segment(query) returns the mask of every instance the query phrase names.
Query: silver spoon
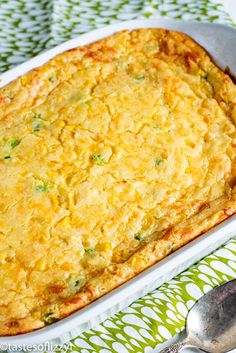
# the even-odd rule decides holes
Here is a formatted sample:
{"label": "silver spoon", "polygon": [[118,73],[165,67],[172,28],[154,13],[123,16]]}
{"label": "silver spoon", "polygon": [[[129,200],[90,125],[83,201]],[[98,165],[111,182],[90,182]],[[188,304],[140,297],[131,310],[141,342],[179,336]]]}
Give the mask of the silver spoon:
{"label": "silver spoon", "polygon": [[236,348],[236,279],[215,288],[202,297],[191,309],[188,314],[186,321],[186,327],[187,337],[182,341],[162,350],[160,353],[176,353],[187,347],[192,348],[197,348],[209,353],[224,353]]}

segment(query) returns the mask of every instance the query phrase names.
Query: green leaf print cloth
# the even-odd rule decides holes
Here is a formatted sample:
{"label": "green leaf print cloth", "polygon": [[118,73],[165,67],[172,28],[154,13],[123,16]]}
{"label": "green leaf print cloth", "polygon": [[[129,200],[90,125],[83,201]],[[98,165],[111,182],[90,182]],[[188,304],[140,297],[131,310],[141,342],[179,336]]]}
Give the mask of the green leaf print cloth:
{"label": "green leaf print cloth", "polygon": [[93,329],[86,332],[71,340],[72,346],[72,351],[78,351],[82,353],[93,353],[97,352],[102,353],[127,353],[132,352],[136,353],[151,352],[153,348],[169,339],[184,329],[186,316],[188,311],[200,297],[216,286],[232,279],[236,277],[236,239],[234,239],[186,271],[182,273],[156,290],[137,300],[128,307]]}
{"label": "green leaf print cloth", "polygon": [[105,26],[112,23],[139,18],[165,17],[166,18],[216,22],[234,25],[230,16],[225,10],[222,1],[208,0],[99,0],[0,0],[0,72],[3,72],[39,53],[46,49],[50,48],[67,40],[94,29]]}
{"label": "green leaf print cloth", "polygon": [[[0,0],[0,72],[3,72],[47,49],[78,35],[103,26],[120,21],[141,18],[166,17],[170,18],[223,23],[234,26],[234,22],[223,6],[223,1],[203,0],[192,1],[186,0],[86,0]],[[213,287],[236,277],[236,238],[178,276],[142,298],[134,302],[128,307],[94,328],[82,333],[70,340],[71,345],[68,352],[73,351],[84,353],[148,353],[159,344],[164,342],[183,330],[187,313],[197,299]],[[53,343],[69,343],[69,339],[53,340]]]}

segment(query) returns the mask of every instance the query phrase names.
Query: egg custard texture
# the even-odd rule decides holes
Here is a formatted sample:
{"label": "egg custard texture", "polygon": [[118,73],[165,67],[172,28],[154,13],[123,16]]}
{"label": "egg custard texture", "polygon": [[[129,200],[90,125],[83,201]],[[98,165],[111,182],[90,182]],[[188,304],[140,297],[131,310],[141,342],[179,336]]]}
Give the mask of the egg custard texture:
{"label": "egg custard texture", "polygon": [[215,66],[205,51],[185,34],[159,29],[141,29],[132,31],[124,31],[90,45],[68,51],[21,77],[0,90],[0,335],[12,335],[35,330],[64,317],[103,295],[233,214],[236,209],[235,193],[236,99],[236,88],[229,76]]}

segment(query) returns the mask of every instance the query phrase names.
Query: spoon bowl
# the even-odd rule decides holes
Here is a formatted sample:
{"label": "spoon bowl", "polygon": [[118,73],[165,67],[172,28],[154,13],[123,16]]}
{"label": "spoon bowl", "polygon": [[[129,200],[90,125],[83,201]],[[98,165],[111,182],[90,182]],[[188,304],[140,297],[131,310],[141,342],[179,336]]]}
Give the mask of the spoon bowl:
{"label": "spoon bowl", "polygon": [[161,351],[161,353],[176,353],[186,347],[198,348],[209,353],[224,353],[236,348],[236,279],[215,288],[203,296],[192,308],[187,316],[186,325],[187,338],[181,342],[173,345]]}

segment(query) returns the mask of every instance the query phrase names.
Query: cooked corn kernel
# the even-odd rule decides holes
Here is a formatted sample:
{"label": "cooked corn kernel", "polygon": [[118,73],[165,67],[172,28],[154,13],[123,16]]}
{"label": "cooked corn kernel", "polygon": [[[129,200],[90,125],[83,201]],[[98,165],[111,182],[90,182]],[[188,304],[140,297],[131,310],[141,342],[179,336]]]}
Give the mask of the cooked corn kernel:
{"label": "cooked corn kernel", "polygon": [[65,122],[62,120],[61,120],[57,122],[57,126],[60,127],[64,127],[65,126]]}
{"label": "cooked corn kernel", "polygon": [[36,268],[40,271],[44,271],[46,267],[46,262],[44,258],[39,259],[36,263]]}

